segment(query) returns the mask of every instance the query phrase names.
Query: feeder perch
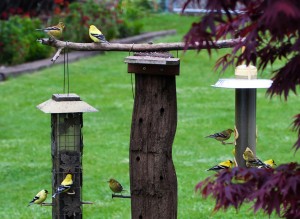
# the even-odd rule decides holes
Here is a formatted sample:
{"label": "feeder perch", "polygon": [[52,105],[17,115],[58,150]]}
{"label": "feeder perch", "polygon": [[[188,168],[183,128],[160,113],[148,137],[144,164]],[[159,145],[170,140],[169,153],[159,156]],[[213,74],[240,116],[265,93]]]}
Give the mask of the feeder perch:
{"label": "feeder perch", "polygon": [[64,218],[71,218],[82,219],[82,197],[81,193],[82,189],[82,165],[83,143],[82,129],[83,125],[83,119],[82,112],[96,112],[98,110],[81,100],[79,96],[75,94],[53,94],[51,99],[37,106],[37,108],[46,113],[51,113],[51,145],[52,167],[52,189],[53,193],[68,173],[72,174],[73,184],[69,193],[63,193],[56,195],[56,197],[52,199],[52,218],[59,219]]}
{"label": "feeder perch", "polygon": [[235,78],[225,79],[219,79],[213,87],[222,88],[230,88],[235,89],[235,124],[238,136],[235,140],[236,142],[235,147],[236,155],[236,159],[238,166],[242,167],[246,167],[245,162],[242,156],[243,153],[246,149],[248,147],[252,150],[255,155],[256,151],[256,135],[257,137],[256,128],[256,93],[258,88],[269,88],[272,84],[272,80],[264,79],[257,79],[257,70],[255,66],[251,65],[238,65],[235,70]]}

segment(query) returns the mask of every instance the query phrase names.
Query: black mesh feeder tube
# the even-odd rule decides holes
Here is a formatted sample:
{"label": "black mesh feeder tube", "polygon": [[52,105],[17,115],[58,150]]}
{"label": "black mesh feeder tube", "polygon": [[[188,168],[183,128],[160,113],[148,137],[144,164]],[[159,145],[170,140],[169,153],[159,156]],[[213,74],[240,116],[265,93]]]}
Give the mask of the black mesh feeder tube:
{"label": "black mesh feeder tube", "polygon": [[235,157],[238,167],[246,167],[245,162],[243,158],[243,153],[248,146],[252,150],[255,155],[256,151],[256,135],[257,131],[256,126],[256,94],[258,88],[268,88],[272,85],[272,81],[267,79],[257,79],[257,70],[255,66],[251,65],[238,65],[235,70],[235,78],[225,79],[221,79],[212,87],[225,88],[230,88],[235,89],[235,138],[235,150],[236,152]]}
{"label": "black mesh feeder tube", "polygon": [[82,219],[82,165],[83,143],[82,129],[83,125],[83,112],[97,112],[97,110],[80,99],[79,95],[73,94],[54,94],[51,99],[37,106],[37,108],[46,113],[51,113],[51,145],[52,167],[52,191],[54,195],[57,188],[65,178],[68,173],[72,175],[73,184],[70,189],[66,192],[58,194],[52,200],[52,218],[59,219],[71,218]]}

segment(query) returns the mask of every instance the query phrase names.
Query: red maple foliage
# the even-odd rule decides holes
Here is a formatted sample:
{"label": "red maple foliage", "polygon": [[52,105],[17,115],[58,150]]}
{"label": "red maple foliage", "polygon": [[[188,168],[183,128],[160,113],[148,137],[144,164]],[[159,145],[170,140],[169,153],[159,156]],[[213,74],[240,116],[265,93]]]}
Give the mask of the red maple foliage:
{"label": "red maple foliage", "polygon": [[[283,60],[287,63],[280,68],[273,71],[273,83],[267,92],[271,97],[274,95],[282,95],[287,100],[290,91],[296,93],[297,85],[300,85],[300,36],[300,0],[204,0],[187,0],[184,6],[184,9],[190,2],[201,4],[206,3],[207,14],[202,17],[200,22],[192,24],[190,31],[185,35],[185,43],[200,47],[202,42],[212,45],[213,40],[232,38],[240,38],[241,42],[234,46],[231,53],[225,55],[218,60],[215,67],[224,70],[230,65],[237,65],[243,61],[247,64],[251,63],[258,65],[258,69],[263,70],[269,65],[271,65],[277,60]],[[300,148],[300,114],[295,116],[294,127],[298,134],[298,139],[295,144],[296,150]],[[245,51],[241,55],[240,50],[245,45]],[[212,50],[208,46],[208,53]]]}
{"label": "red maple foliage", "polygon": [[[203,15],[200,21],[193,24],[190,30],[185,37],[186,44],[197,46],[201,51],[201,41],[212,46],[214,40],[230,38],[238,38],[242,40],[232,48],[231,53],[226,54],[217,61],[215,66],[223,71],[230,65],[237,65],[243,61],[257,65],[259,70],[263,71],[268,65],[272,65],[277,60],[282,60],[286,63],[281,67],[273,71],[273,83],[267,92],[271,97],[275,95],[284,96],[286,101],[290,91],[296,93],[296,89],[300,82],[300,0],[186,0],[184,8],[190,3],[201,4],[206,4],[207,14]],[[254,211],[261,209],[269,215],[274,211],[278,215],[289,219],[300,218],[300,164],[291,163],[279,166],[275,169],[258,169],[254,168],[244,169],[239,167],[224,171],[206,179],[196,186],[196,191],[200,190],[204,197],[211,195],[216,199],[215,210],[232,206],[237,209],[245,202],[254,202]],[[298,134],[298,139],[294,145],[296,152],[300,147],[300,113],[295,118],[293,123],[294,129]],[[244,52],[240,53],[242,46],[246,46]],[[209,54],[212,48],[207,47]]]}
{"label": "red maple foliage", "polygon": [[296,163],[287,164],[281,165],[275,169],[237,168],[222,171],[212,177],[210,177],[196,185],[196,190],[201,190],[202,195],[205,197],[212,195],[216,200],[216,205],[214,209],[216,211],[222,208],[226,209],[231,206],[235,207],[237,209],[245,202],[253,201],[254,203],[253,207],[255,212],[260,209],[261,209],[270,216],[274,210],[278,216],[290,219],[300,218],[300,165]]}

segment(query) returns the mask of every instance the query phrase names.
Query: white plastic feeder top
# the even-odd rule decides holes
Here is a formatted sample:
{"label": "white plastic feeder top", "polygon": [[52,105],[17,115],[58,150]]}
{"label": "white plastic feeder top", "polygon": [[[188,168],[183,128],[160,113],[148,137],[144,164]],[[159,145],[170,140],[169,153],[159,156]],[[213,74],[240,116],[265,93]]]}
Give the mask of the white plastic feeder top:
{"label": "white plastic feeder top", "polygon": [[219,79],[213,87],[224,88],[236,88],[240,89],[263,88],[269,88],[272,84],[273,81],[268,79],[257,79],[257,69],[255,66],[251,65],[245,66],[247,65],[238,65],[235,70],[235,74],[236,78],[224,79]]}

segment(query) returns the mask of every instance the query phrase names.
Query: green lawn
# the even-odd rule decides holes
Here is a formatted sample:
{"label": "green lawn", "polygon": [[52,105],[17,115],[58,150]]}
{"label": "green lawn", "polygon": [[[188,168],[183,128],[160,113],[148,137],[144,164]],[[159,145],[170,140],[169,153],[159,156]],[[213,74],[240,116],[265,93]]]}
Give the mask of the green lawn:
{"label": "green lawn", "polygon": [[[99,110],[98,113],[84,113],[83,201],[93,201],[94,205],[87,205],[83,207],[84,218],[98,218],[117,219],[130,218],[130,199],[111,199],[111,193],[105,181],[114,176],[129,190],[129,142],[132,108],[133,104],[131,78],[123,61],[128,53],[108,52],[105,54],[70,63],[71,92],[76,93],[85,101]],[[185,54],[178,52],[181,59],[181,72],[177,79],[178,123],[175,141],[173,147],[173,157],[178,179],[178,219],[199,218],[250,218],[268,218],[259,211],[255,216],[249,209],[252,205],[243,206],[239,213],[233,209],[213,214],[214,200],[201,198],[200,194],[195,194],[194,187],[200,181],[211,175],[206,169],[225,159],[232,159],[232,146],[224,146],[212,139],[203,138],[207,135],[234,126],[234,89],[218,89],[210,87],[221,77],[233,77],[233,69],[229,69],[223,76],[213,72],[214,61],[225,51],[214,52],[211,58],[204,52],[189,51]],[[38,191],[44,188],[51,191],[50,121],[50,116],[36,109],[37,105],[49,99],[53,93],[62,93],[63,65],[53,65],[53,67],[32,74],[28,74],[0,83],[1,104],[0,111],[0,144],[1,150],[0,161],[0,214],[1,218],[51,218],[51,208],[35,206],[26,207],[28,203]],[[279,164],[299,160],[300,154],[290,150],[296,139],[296,133],[291,130],[292,117],[299,112],[299,98],[292,94],[287,103],[277,97],[270,100],[265,94],[266,89],[259,89],[257,100],[257,120],[258,132],[257,155],[264,160],[272,158]],[[180,41],[195,17],[181,17],[177,15],[157,15],[145,20],[145,31],[177,28],[178,35],[156,40],[156,42],[173,42]],[[270,72],[265,71],[263,77],[270,78]],[[46,201],[51,201],[50,195]]]}

